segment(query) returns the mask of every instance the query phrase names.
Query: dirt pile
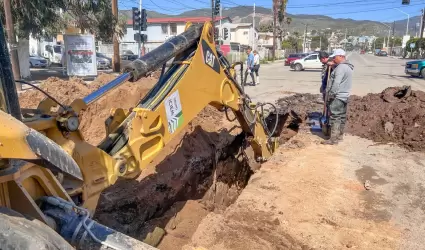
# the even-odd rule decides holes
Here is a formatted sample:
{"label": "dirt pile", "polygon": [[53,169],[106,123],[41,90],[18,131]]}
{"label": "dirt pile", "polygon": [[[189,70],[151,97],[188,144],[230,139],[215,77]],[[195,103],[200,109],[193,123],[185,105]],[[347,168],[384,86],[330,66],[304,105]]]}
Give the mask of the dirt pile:
{"label": "dirt pile", "polygon": [[[425,151],[425,93],[420,91],[412,91],[408,89],[400,87],[392,87],[385,89],[381,94],[369,94],[363,97],[355,96],[350,97],[347,115],[347,123],[345,132],[375,141],[384,143],[393,142],[410,150],[417,151]],[[300,121],[305,122],[310,119],[318,119],[321,115],[323,108],[322,95],[302,94],[295,94],[295,95],[277,100],[278,106],[281,112],[289,112],[292,116],[300,118]]]}
{"label": "dirt pile", "polygon": [[420,91],[407,91],[407,95],[396,97],[397,93],[404,92],[405,89],[398,87],[386,88],[381,94],[369,94],[363,97],[353,96],[350,100],[346,132],[382,143],[393,142],[410,150],[417,151],[425,151],[425,93]]}
{"label": "dirt pile", "polygon": [[228,122],[225,118],[224,114],[211,107],[207,107],[177,136],[162,150],[160,154],[142,173],[136,180],[122,180],[103,192],[96,213],[96,219],[102,223],[138,239],[142,240],[157,227],[165,229],[166,235],[159,245],[159,249],[178,249],[189,241],[201,220],[211,211],[221,211],[234,202],[246,184],[251,174],[249,167],[243,164],[235,157],[242,142],[242,138],[239,134],[240,130],[235,123]]}
{"label": "dirt pile", "polygon": [[[105,131],[104,122],[110,114],[110,110],[117,107],[124,108],[129,108],[134,107],[141,98],[146,94],[156,81],[156,78],[144,78],[134,83],[125,83],[109,93],[94,103],[89,106],[87,110],[83,111],[81,115],[81,124],[80,129],[86,141],[95,145],[99,143],[105,136]],[[82,98],[94,91],[115,78],[116,76],[109,74],[100,74],[93,82],[89,84],[78,78],[72,78],[68,81],[52,77],[43,82],[40,87],[55,98],[60,102],[65,104],[69,104],[74,100],[78,98]],[[30,90],[20,94],[19,100],[22,108],[36,108],[39,102],[45,98],[44,94],[36,90]]]}

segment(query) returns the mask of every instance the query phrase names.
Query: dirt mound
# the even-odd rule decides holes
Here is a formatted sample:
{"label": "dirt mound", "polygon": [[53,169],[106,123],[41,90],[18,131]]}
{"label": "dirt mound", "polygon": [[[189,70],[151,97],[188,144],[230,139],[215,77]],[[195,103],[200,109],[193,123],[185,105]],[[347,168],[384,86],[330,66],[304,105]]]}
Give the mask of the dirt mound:
{"label": "dirt mound", "polygon": [[[89,106],[87,110],[83,111],[81,115],[81,124],[80,129],[86,141],[95,145],[99,143],[105,136],[105,131],[104,122],[110,114],[111,108],[122,108],[127,109],[135,106],[140,99],[146,94],[156,81],[155,78],[144,78],[134,83],[125,83],[112,91],[94,103]],[[88,84],[79,78],[72,78],[68,81],[52,77],[40,84],[40,87],[55,98],[60,102],[65,104],[69,104],[74,100],[78,98],[82,98],[94,91],[115,78],[117,76],[110,74],[100,74],[92,83]],[[44,94],[36,90],[29,90],[20,94],[19,99],[22,108],[36,108],[39,102],[45,98]]]}
{"label": "dirt mound", "polygon": [[[363,97],[355,96],[351,96],[349,102],[347,116],[347,123],[345,132],[375,141],[384,143],[393,142],[410,150],[417,151],[425,151],[425,93],[420,91],[414,91],[406,87],[392,87],[385,89],[381,94],[369,94]],[[309,118],[317,119],[321,115],[323,108],[323,103],[321,95],[301,94],[295,94],[295,95],[278,100],[278,106],[281,112],[289,112],[294,116],[299,117],[301,121],[306,122]]]}
{"label": "dirt mound", "polygon": [[279,112],[284,114],[286,113],[290,113],[294,116],[299,117],[302,121],[306,121],[311,113],[316,112],[322,112],[324,103],[321,95],[305,94],[298,94],[299,93],[283,98],[282,98],[277,101],[277,105]]}
{"label": "dirt mound", "polygon": [[346,132],[379,142],[387,143],[388,142],[393,142],[414,151],[425,151],[425,93],[420,91],[412,91],[408,89],[397,87],[386,88],[381,94],[369,94],[363,97],[353,96],[350,100],[348,112],[348,120]]}

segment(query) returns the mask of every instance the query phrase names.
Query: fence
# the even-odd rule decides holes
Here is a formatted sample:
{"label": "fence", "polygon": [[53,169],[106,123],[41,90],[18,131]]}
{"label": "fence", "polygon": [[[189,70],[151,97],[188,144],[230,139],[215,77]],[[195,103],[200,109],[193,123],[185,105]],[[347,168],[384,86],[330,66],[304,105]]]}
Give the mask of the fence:
{"label": "fence", "polygon": [[[119,47],[120,54],[123,54],[124,51],[130,51],[135,54],[138,54],[138,44],[136,43],[121,43],[120,42]],[[96,46],[97,52],[99,52],[106,55],[107,56],[112,58],[113,56],[113,44],[101,44]],[[145,44],[145,49],[146,53],[149,52],[155,48],[159,46],[159,44]]]}
{"label": "fence", "polygon": [[[226,55],[226,59],[231,63],[240,62],[245,62],[247,58],[247,56],[246,52],[235,51],[231,51]],[[273,57],[272,54],[272,50],[265,48],[258,48],[257,50],[261,60],[271,61]],[[284,50],[276,50],[275,59],[282,59],[284,58],[286,54]]]}

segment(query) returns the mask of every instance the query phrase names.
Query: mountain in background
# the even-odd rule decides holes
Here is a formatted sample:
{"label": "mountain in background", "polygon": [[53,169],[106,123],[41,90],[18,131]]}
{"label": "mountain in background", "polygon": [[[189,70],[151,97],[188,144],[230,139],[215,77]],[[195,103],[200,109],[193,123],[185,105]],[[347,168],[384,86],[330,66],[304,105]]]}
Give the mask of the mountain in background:
{"label": "mountain in background", "polygon": [[[296,31],[303,34],[305,29],[305,24],[308,24],[308,31],[329,29],[333,31],[339,31],[343,33],[347,32],[347,36],[354,35],[358,36],[363,35],[388,36],[388,27],[379,22],[366,20],[358,20],[338,18],[337,19],[322,15],[315,15],[301,14],[295,15],[289,14],[287,16],[292,18],[292,23],[284,27],[290,32]],[[239,7],[224,8],[221,15],[230,17],[234,23],[239,23],[244,22],[251,23],[253,19],[253,10],[252,6],[237,6]],[[164,14],[154,11],[147,11],[149,18],[170,17],[184,17],[207,16],[211,16],[211,9],[207,8],[187,11],[177,15],[170,15]],[[255,23],[257,27],[273,22],[272,9],[261,7],[256,7]],[[406,32],[407,19],[395,21],[394,32],[396,36],[403,36]],[[419,27],[417,27],[415,31],[416,24],[420,22],[420,16],[416,16],[409,19],[409,34],[414,36],[416,31],[419,32]],[[132,14],[131,10],[120,10],[120,13],[126,16],[130,19],[132,18]],[[393,23],[384,23],[387,25],[392,27]]]}

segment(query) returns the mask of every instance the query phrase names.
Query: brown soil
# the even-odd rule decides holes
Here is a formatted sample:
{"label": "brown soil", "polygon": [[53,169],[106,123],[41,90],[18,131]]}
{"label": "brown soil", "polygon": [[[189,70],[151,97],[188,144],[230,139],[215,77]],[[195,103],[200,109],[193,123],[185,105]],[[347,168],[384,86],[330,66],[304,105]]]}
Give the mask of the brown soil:
{"label": "brown soil", "polygon": [[[378,142],[385,143],[392,142],[413,151],[425,151],[425,93],[420,91],[410,91],[407,96],[400,98],[393,95],[403,88],[396,87],[385,89],[381,94],[369,94],[363,97],[355,96],[350,97],[347,114],[347,125],[345,132]],[[278,104],[282,112],[292,111],[293,116],[299,117],[302,121],[306,122],[309,118],[319,118],[323,109],[323,103],[321,95],[303,94],[296,94],[290,97],[279,99]]]}
{"label": "brown soil", "polygon": [[[94,103],[89,106],[87,110],[83,111],[81,115],[81,125],[80,129],[85,140],[96,146],[105,136],[105,131],[104,122],[110,114],[111,108],[122,108],[126,109],[134,107],[137,103],[149,90],[155,82],[155,78],[145,78],[133,83],[125,83],[109,93]],[[43,82],[40,87],[55,98],[60,102],[65,104],[69,104],[74,100],[78,98],[82,98],[94,91],[115,78],[115,75],[105,74],[100,74],[92,83],[87,84],[82,80],[78,78],[72,78],[68,81],[63,80],[55,77],[52,77]],[[30,90],[20,94],[20,104],[22,108],[36,108],[39,102],[46,97],[41,92],[36,90]]]}
{"label": "brown soil", "polygon": [[224,114],[208,106],[186,127],[184,131],[172,140],[159,155],[136,180],[122,180],[103,192],[96,213],[97,220],[106,225],[138,239],[142,240],[157,227],[164,228],[166,233],[159,246],[160,249],[178,249],[189,241],[201,220],[211,211],[219,212],[234,202],[252,174],[248,167],[236,158],[241,142],[240,130],[235,124],[225,120]]}
{"label": "brown soil", "polygon": [[382,143],[393,142],[410,150],[417,151],[425,151],[425,93],[420,91],[412,91],[411,94],[400,99],[393,95],[402,88],[388,88],[380,94],[369,94],[361,98],[356,96],[352,97],[350,101],[348,115],[348,123],[347,132]]}

